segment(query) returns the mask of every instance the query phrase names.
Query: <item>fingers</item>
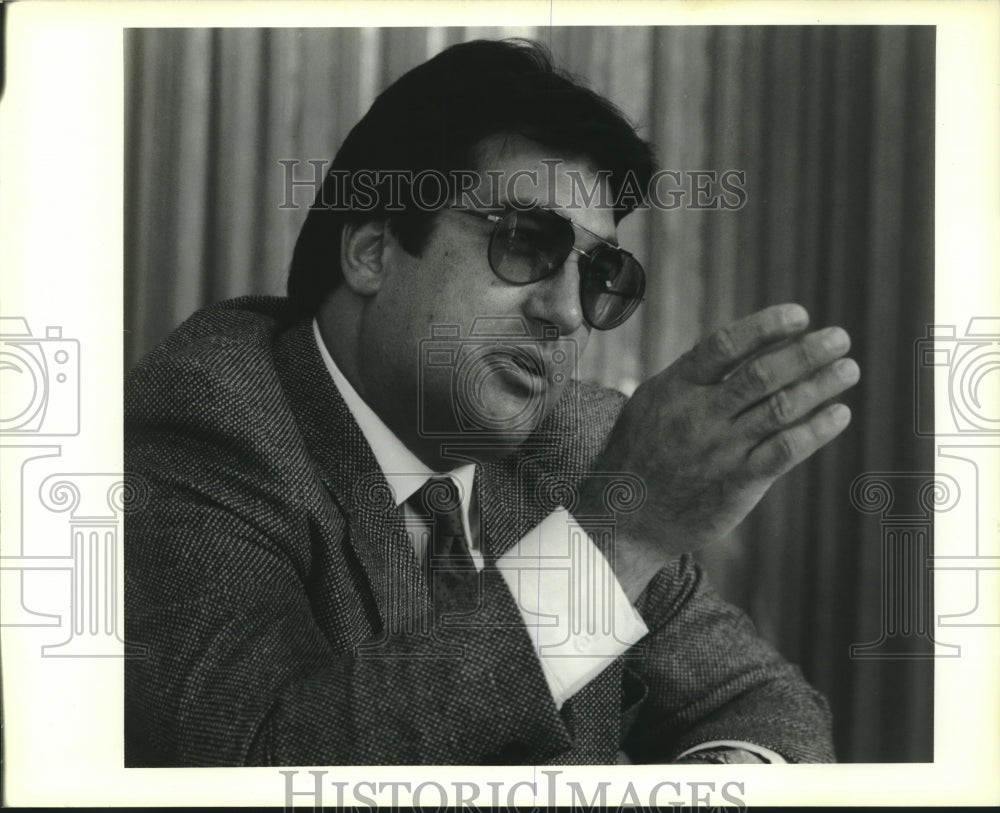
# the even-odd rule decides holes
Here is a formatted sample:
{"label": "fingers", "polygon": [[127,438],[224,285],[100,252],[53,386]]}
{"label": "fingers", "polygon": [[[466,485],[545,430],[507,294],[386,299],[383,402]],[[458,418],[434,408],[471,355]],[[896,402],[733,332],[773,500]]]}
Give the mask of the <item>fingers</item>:
{"label": "fingers", "polygon": [[782,475],[803,461],[842,432],[850,422],[850,410],[844,404],[834,404],[819,411],[809,419],[771,436],[752,450],[748,458],[749,474],[757,478],[775,478]]}
{"label": "fingers", "polygon": [[684,377],[693,383],[706,384],[716,383],[741,363],[770,344],[784,340],[804,330],[808,326],[809,316],[805,309],[798,304],[781,304],[764,309],[718,330],[704,339],[684,357]]}
{"label": "fingers", "polygon": [[758,356],[744,363],[720,385],[718,398],[719,407],[725,412],[735,416],[783,389],[813,374],[843,356],[850,347],[850,340],[846,332],[838,327],[832,327],[805,335],[779,349]]}
{"label": "fingers", "polygon": [[737,430],[746,437],[758,441],[792,425],[815,410],[819,405],[838,395],[858,382],[860,375],[859,366],[851,359],[843,358],[825,366],[810,376],[774,393],[765,400],[740,415],[736,423]]}

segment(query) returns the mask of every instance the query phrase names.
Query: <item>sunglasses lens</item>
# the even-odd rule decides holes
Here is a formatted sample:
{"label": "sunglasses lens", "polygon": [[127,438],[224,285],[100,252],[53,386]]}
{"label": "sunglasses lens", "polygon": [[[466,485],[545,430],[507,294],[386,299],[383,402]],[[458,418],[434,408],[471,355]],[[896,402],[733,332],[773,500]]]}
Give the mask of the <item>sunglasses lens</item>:
{"label": "sunglasses lens", "polygon": [[605,330],[618,326],[628,319],[642,301],[645,285],[645,274],[640,264],[631,256],[621,251],[608,247],[597,250],[582,270],[581,281],[581,303],[588,322],[596,329]]}
{"label": "sunglasses lens", "polygon": [[550,275],[563,264],[570,252],[575,238],[571,224],[553,213],[542,210],[508,212],[496,225],[490,244],[489,257],[492,268],[501,279],[514,284],[526,284],[538,281]]}
{"label": "sunglasses lens", "polygon": [[[541,208],[525,211],[511,211],[496,223],[489,247],[489,262],[495,274],[508,283],[523,285],[533,283],[549,277],[561,267],[571,252],[576,238],[572,224],[553,212]],[[645,286],[645,275],[641,265],[630,255],[613,247],[601,247],[580,262],[581,282],[581,304],[588,323],[596,329],[605,330],[618,326],[628,319],[642,300]]]}

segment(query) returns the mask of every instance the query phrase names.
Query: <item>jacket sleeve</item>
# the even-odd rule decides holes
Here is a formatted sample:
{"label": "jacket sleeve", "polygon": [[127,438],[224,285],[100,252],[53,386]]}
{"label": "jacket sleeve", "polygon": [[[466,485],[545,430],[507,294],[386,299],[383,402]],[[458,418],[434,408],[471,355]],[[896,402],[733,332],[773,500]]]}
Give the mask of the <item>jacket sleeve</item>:
{"label": "jacket sleeve", "polygon": [[[417,631],[379,632],[376,610],[347,597],[365,594],[358,565],[344,570],[342,582],[319,585],[313,547],[331,542],[316,524],[342,522],[331,501],[329,518],[304,509],[294,494],[322,486],[307,482],[295,443],[277,432],[221,431],[254,419],[230,389],[190,369],[172,369],[170,379],[185,383],[153,408],[142,373],[131,382],[126,411],[126,470],[146,491],[144,506],[125,516],[125,615],[127,639],[148,648],[148,656],[125,661],[126,764],[130,766],[183,766],[291,764],[442,764],[548,760],[571,746],[569,734],[553,702],[515,602],[495,567],[483,572],[481,606],[473,624],[430,635]],[[333,611],[313,605],[319,588],[343,600]],[[478,596],[455,595],[456,609],[472,607]],[[316,615],[328,612],[322,627]]]}
{"label": "jacket sleeve", "polygon": [[747,615],[722,600],[710,585],[701,569],[688,553],[656,575],[636,603],[651,632],[626,655],[628,666],[646,685],[648,693],[623,747],[635,763],[669,762],[694,745],[719,740],[733,740],[760,745],[781,755],[790,762],[833,762],[830,714],[825,699],[807,684],[798,668],[790,664],[758,635]]}

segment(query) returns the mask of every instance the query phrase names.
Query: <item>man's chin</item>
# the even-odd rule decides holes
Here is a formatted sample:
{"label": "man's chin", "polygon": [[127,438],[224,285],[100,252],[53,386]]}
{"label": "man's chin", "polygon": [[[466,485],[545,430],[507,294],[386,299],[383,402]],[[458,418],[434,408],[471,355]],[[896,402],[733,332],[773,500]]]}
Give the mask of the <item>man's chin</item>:
{"label": "man's chin", "polygon": [[501,442],[516,446],[537,429],[551,407],[547,383],[543,380],[521,380],[513,376],[496,377],[473,397],[456,399],[455,412],[460,431],[475,435],[495,437]]}
{"label": "man's chin", "polygon": [[544,397],[525,398],[523,393],[513,393],[503,388],[490,389],[473,402],[446,404],[438,416],[449,415],[448,426],[439,425],[434,437],[423,437],[425,453],[436,457],[439,464],[456,453],[481,462],[502,458],[514,452],[528,440],[552,410],[552,404]]}
{"label": "man's chin", "polygon": [[424,439],[421,449],[413,449],[427,466],[438,472],[448,471],[465,462],[487,463],[505,458],[517,452],[527,439],[529,435],[512,435],[502,436],[494,434],[487,435],[456,431],[452,436],[433,440]]}

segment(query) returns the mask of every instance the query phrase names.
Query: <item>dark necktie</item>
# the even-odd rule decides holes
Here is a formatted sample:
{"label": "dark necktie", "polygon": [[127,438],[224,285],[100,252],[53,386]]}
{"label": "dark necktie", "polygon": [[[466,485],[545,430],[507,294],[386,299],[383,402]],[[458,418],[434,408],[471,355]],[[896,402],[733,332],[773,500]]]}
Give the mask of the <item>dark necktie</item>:
{"label": "dark necktie", "polygon": [[456,609],[455,601],[461,597],[462,588],[477,580],[477,571],[466,540],[462,520],[460,495],[454,482],[449,478],[431,478],[410,500],[411,507],[429,521],[430,539],[424,561],[424,571],[431,594],[436,619],[440,620],[447,613],[453,613]]}

